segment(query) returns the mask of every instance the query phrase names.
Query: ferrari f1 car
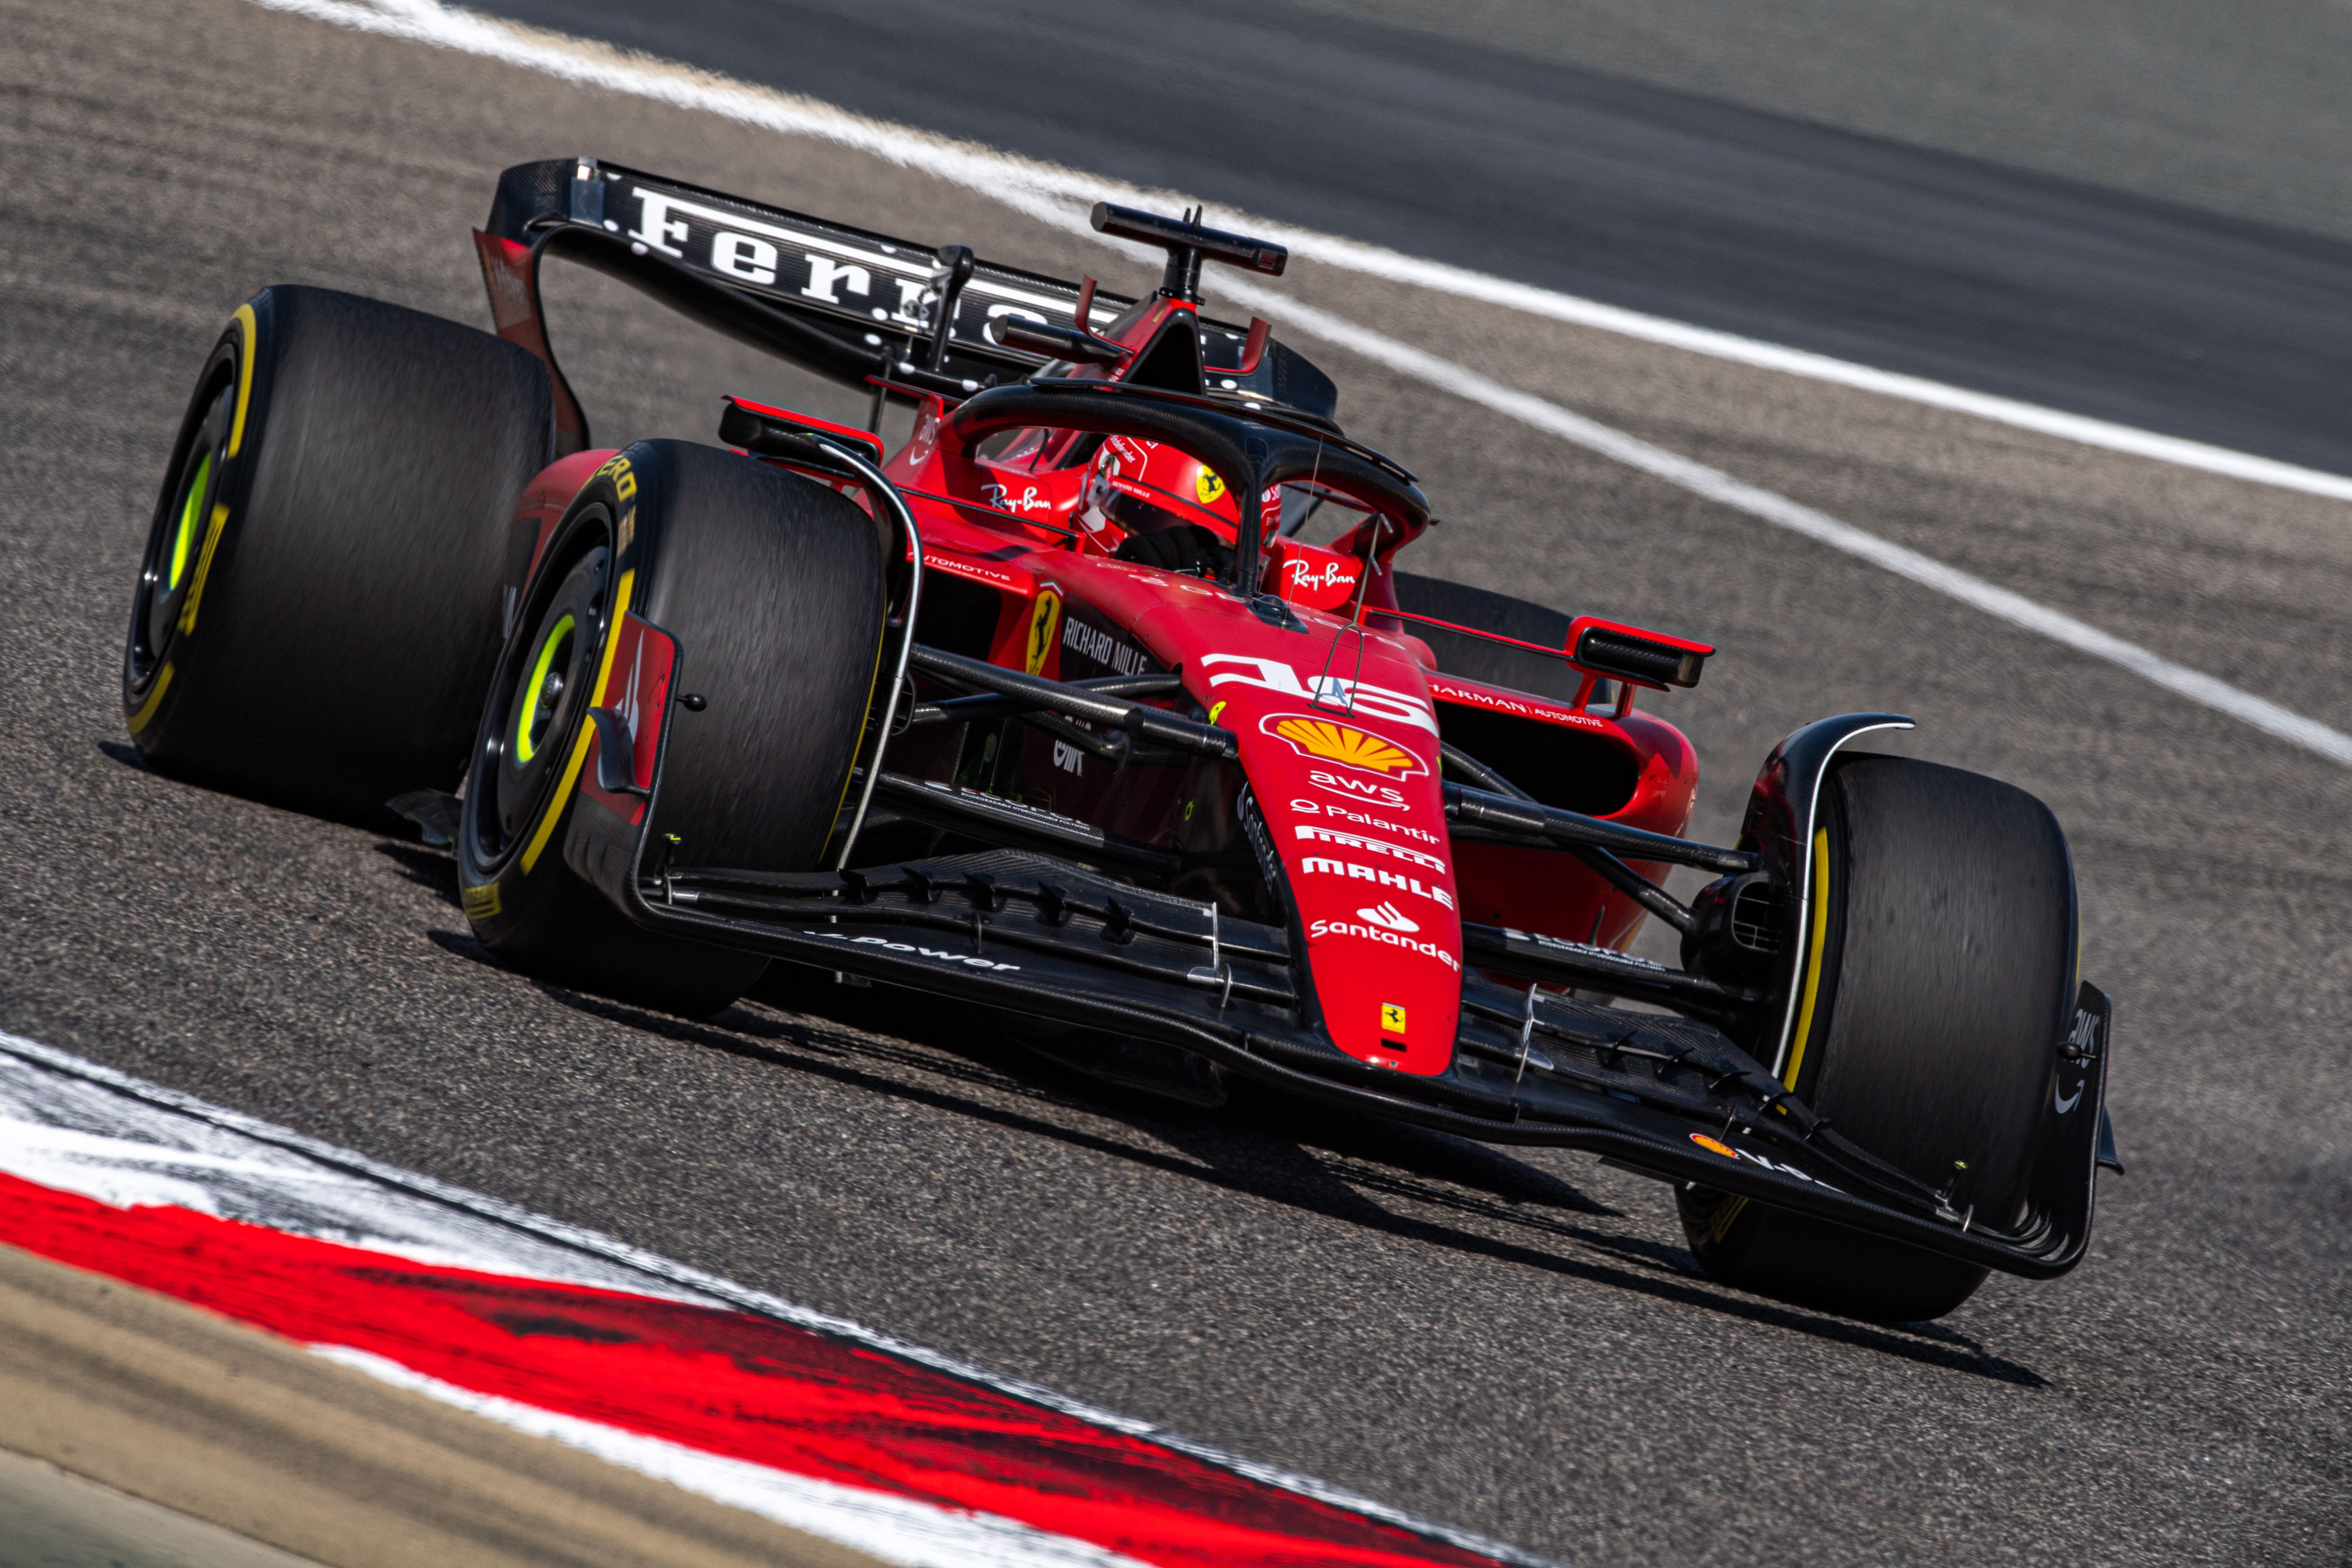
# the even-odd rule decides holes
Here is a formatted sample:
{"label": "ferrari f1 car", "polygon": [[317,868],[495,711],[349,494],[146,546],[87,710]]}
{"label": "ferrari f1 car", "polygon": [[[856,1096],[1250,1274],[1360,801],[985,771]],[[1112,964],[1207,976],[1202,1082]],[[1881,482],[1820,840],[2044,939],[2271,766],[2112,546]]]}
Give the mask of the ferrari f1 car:
{"label": "ferrari f1 car", "polygon": [[[2105,1134],[2109,1001],[2076,976],[2076,894],[2066,841],[2045,806],[1993,779],[1856,746],[1903,717],[1848,714],[1795,729],[1762,764],[1736,845],[1686,840],[1698,772],[1691,744],[1643,703],[1700,679],[1707,644],[1400,573],[1397,554],[1437,523],[1412,473],[1341,431],[1333,382],[1257,319],[1231,325],[1202,314],[1203,265],[1280,274],[1282,247],[1181,219],[1099,205],[1097,228],[1167,252],[1161,286],[1134,299],[581,158],[508,170],[478,245],[497,335],[343,293],[276,286],[238,308],[207,360],[176,440],[140,572],[122,674],[128,728],[156,768],[353,820],[405,812],[452,843],[472,928],[508,965],[554,982],[692,1013],[726,1007],[777,960],[1014,1012],[1039,1050],[1104,1074],[1211,1103],[1236,1074],[1313,1100],[1494,1143],[1579,1148],[1673,1185],[1697,1261],[1726,1282],[1865,1317],[1916,1321],[1949,1312],[1992,1270],[2047,1279],[2084,1256]],[[710,444],[596,444],[544,330],[538,275],[551,256],[604,269],[710,327],[872,397],[869,429],[735,397]],[[1679,936],[1678,966],[1629,951],[1650,920]],[[891,409],[913,423],[895,453],[876,434]],[[1711,878],[1687,899],[1664,885],[1675,867]]]}

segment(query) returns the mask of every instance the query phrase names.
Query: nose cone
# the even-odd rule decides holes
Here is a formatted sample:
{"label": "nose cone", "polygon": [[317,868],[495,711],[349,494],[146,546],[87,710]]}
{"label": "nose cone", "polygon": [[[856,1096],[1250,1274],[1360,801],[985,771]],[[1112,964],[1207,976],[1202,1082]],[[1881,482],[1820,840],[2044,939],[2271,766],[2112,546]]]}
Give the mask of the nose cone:
{"label": "nose cone", "polygon": [[[1341,1051],[1360,1061],[1420,1075],[1437,1075],[1450,1068],[1460,1008],[1463,943],[1440,784],[1434,718],[1415,666],[1368,653],[1360,674],[1345,681],[1300,672],[1281,657],[1211,654],[1198,665],[1218,722],[1236,734],[1261,821],[1300,913],[1313,987],[1328,1035]],[[1280,651],[1296,657],[1297,638]]]}

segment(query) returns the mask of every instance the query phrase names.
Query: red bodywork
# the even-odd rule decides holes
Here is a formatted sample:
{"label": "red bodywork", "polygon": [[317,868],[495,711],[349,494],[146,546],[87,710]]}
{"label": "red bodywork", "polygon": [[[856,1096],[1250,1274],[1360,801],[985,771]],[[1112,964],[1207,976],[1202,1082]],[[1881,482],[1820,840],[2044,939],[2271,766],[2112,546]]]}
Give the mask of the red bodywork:
{"label": "red bodywork", "polygon": [[[1180,670],[1189,706],[1239,737],[1241,770],[1133,769],[1160,779],[1120,778],[1075,747],[1033,739],[1016,760],[1009,792],[1024,802],[1150,843],[1186,847],[1211,823],[1232,827],[1244,787],[1254,798],[1295,900],[1324,1029],[1341,1051],[1368,1063],[1433,1077],[1450,1068],[1460,1006],[1464,918],[1622,950],[1634,939],[1644,912],[1569,854],[1451,841],[1441,792],[1440,729],[1450,712],[1484,714],[1570,733],[1595,772],[1632,783],[1590,813],[1656,832],[1683,832],[1699,780],[1695,751],[1675,727],[1633,708],[1629,688],[1606,710],[1591,706],[1598,676],[1588,673],[1576,701],[1561,702],[1443,674],[1399,611],[1389,573],[1405,531],[1373,532],[1372,581],[1363,583],[1365,525],[1325,548],[1286,538],[1269,540],[1261,588],[1288,603],[1296,626],[1271,625],[1225,586],[1113,556],[1128,531],[1103,509],[1113,492],[1233,539],[1241,513],[1217,476],[1184,453],[1114,434],[1074,463],[1082,435],[1048,430],[965,447],[940,397],[924,397],[910,438],[884,465],[919,522],[926,572],[987,589],[998,601],[983,656],[1004,667],[1061,680]],[[571,497],[612,452],[598,448],[560,459],[530,486],[516,517],[517,536],[542,548]],[[1118,340],[1139,353],[1188,302],[1154,299]],[[952,749],[926,758],[919,744],[890,754],[894,770],[945,779],[957,766]],[[868,434],[747,401],[744,406],[864,444]],[[1654,881],[1667,867],[1636,863]]]}

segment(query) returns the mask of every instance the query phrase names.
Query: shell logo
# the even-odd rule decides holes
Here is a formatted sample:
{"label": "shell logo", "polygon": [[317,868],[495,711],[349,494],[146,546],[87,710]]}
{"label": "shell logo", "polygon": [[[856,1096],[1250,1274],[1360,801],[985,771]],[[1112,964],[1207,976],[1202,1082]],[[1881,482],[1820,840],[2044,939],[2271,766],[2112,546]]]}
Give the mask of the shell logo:
{"label": "shell logo", "polygon": [[1401,779],[1427,771],[1420,758],[1388,740],[1342,723],[1300,715],[1273,715],[1261,720],[1261,731],[1287,742],[1299,754],[1313,760],[1328,762]]}
{"label": "shell logo", "polygon": [[1226,486],[1218,475],[1204,465],[1197,470],[1195,477],[1195,492],[1199,503],[1204,506],[1212,506],[1226,495]]}

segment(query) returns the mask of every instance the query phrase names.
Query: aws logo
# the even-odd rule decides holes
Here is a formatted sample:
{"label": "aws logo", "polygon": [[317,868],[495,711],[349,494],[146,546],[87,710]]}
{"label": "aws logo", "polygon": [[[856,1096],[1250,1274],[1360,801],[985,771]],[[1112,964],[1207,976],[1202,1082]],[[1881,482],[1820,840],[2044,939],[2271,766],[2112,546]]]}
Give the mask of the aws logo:
{"label": "aws logo", "polygon": [[1267,715],[1260,723],[1262,732],[1285,741],[1299,755],[1311,760],[1333,763],[1399,780],[1428,771],[1419,758],[1392,742],[1335,720],[1295,715]]}

